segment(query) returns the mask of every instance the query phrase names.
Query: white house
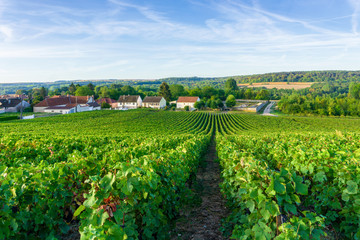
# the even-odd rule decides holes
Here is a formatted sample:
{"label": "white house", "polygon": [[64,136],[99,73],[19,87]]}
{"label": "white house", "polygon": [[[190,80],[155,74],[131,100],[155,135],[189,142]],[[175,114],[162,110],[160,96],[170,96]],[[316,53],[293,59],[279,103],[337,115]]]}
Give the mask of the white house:
{"label": "white house", "polygon": [[100,105],[93,100],[95,99],[91,96],[55,96],[50,98],[47,98],[34,106],[34,112],[60,113],[65,114],[79,112],[99,110],[101,109]]}
{"label": "white house", "polygon": [[161,109],[165,108],[166,104],[166,100],[161,96],[146,96],[143,102],[143,107],[148,108],[152,108]]}
{"label": "white house", "polygon": [[97,103],[91,103],[87,104],[68,104],[64,106],[55,106],[44,109],[44,112],[49,113],[55,113],[66,114],[80,112],[92,111],[97,110],[101,110],[101,108],[99,104]]}
{"label": "white house", "polygon": [[140,95],[121,95],[118,100],[117,102],[112,104],[112,108],[117,109],[135,109],[141,107],[143,102]]}
{"label": "white house", "polygon": [[19,112],[21,109],[22,108],[24,109],[30,107],[30,104],[20,98],[9,98],[7,99],[0,99],[0,113],[3,112]]}
{"label": "white house", "polygon": [[177,101],[177,105],[176,106],[177,108],[181,108],[182,109],[186,107],[184,106],[189,106],[190,111],[191,110],[195,109],[194,104],[195,106],[195,103],[200,101],[200,98],[198,97],[179,97]]}

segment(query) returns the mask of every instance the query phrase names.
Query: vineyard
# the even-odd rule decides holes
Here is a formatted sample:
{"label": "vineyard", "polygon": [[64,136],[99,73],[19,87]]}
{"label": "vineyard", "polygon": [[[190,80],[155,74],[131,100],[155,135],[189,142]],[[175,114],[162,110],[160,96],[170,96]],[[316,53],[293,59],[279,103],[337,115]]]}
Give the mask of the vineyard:
{"label": "vineyard", "polygon": [[0,122],[0,239],[68,239],[70,230],[76,226],[82,239],[170,239],[171,221],[175,221],[178,213],[190,189],[191,182],[212,138],[215,138],[217,152],[222,169],[222,190],[231,210],[224,227],[230,229],[233,239],[360,239],[360,205],[359,178],[360,136],[357,129],[360,123],[359,119],[313,118],[300,118],[290,117],[274,118],[248,114],[223,114],[175,112],[144,110],[135,110],[126,112],[107,111],[82,113],[23,121],[14,120]]}

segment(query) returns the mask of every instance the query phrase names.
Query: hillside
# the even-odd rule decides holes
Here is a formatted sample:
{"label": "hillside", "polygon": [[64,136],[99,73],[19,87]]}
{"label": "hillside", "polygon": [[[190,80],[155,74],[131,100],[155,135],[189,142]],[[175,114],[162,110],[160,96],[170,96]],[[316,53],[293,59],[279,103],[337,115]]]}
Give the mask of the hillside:
{"label": "hillside", "polygon": [[296,71],[294,72],[285,72],[273,73],[259,74],[243,76],[238,76],[234,77],[238,82],[243,83],[252,83],[269,82],[314,82],[337,81],[360,81],[360,71]]}
{"label": "hillside", "polygon": [[[96,111],[23,121],[17,120],[0,122],[0,197],[0,215],[0,239],[79,239],[81,234],[82,239],[170,239],[169,235],[174,228],[174,222],[180,221],[178,213],[184,210],[184,204],[188,204],[195,216],[188,216],[195,224],[177,224],[175,240],[186,231],[185,238],[197,235],[201,239],[220,234],[219,227],[222,221],[222,239],[242,239],[246,237],[250,239],[321,239],[327,235],[331,239],[353,239],[360,228],[358,221],[358,211],[360,172],[357,161],[360,145],[359,118],[334,118],[268,117],[252,114],[216,114],[201,112],[193,113],[145,110],[127,111]],[[204,160],[211,167],[213,176],[203,174],[195,175]],[[212,209],[217,204],[214,215],[211,222],[201,209]],[[219,156],[222,172],[213,164],[215,156]],[[221,181],[221,193],[218,184],[207,184],[206,181]],[[220,201],[227,201],[228,211]],[[204,198],[217,200],[215,202],[200,200]],[[195,194],[199,194],[197,202],[193,202]],[[206,191],[193,190],[204,186]]]}
{"label": "hillside", "polygon": [[226,79],[231,77],[237,80],[238,83],[249,83],[272,82],[315,82],[338,81],[343,82],[356,81],[360,81],[360,71],[305,71],[301,72],[283,72],[238,76],[216,77],[211,78],[197,77],[174,77],[150,80],[140,79],[115,79],[93,80],[64,80],[52,82],[22,83],[0,83],[0,94],[14,94],[18,89],[29,90],[35,88],[46,87],[44,88],[53,89],[68,86],[72,83],[81,85],[86,85],[90,83],[94,84],[96,86],[109,86],[112,84],[130,85],[134,87],[138,86],[152,88],[158,88],[160,84],[164,81],[170,84],[179,84],[189,88],[208,86],[212,86],[218,88],[222,88]]}

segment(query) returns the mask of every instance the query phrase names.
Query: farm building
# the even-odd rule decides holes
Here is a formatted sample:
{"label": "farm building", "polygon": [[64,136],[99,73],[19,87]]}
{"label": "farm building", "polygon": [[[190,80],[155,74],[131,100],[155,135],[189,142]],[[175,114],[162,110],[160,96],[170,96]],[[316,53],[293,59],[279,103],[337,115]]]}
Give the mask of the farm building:
{"label": "farm building", "polygon": [[30,104],[20,98],[6,98],[8,99],[3,98],[1,99],[0,100],[0,113],[9,112],[18,112],[21,110],[21,106],[24,109],[30,107]]}
{"label": "farm building", "polygon": [[34,106],[34,112],[39,112],[58,113],[65,114],[79,112],[99,110],[101,109],[99,104],[95,102],[93,96],[54,96],[50,98],[47,98]]}
{"label": "farm building", "polygon": [[236,104],[232,109],[234,110],[250,112],[258,112],[266,105],[268,101],[266,100],[252,100],[242,99],[238,99],[236,100]]}
{"label": "farm building", "polygon": [[194,106],[196,102],[200,101],[200,98],[198,97],[187,97],[181,96],[183,97],[179,97],[177,101],[176,106],[178,108],[182,108],[182,109],[186,107],[184,106],[189,106],[190,110],[196,109],[195,108]]}
{"label": "farm building", "polygon": [[161,109],[165,108],[166,104],[166,100],[161,96],[146,96],[143,102],[143,107],[148,108],[152,108]]}
{"label": "farm building", "polygon": [[132,109],[136,109],[142,106],[142,102],[143,102],[140,95],[121,95],[118,100],[118,101],[112,104],[112,108],[121,110]]}

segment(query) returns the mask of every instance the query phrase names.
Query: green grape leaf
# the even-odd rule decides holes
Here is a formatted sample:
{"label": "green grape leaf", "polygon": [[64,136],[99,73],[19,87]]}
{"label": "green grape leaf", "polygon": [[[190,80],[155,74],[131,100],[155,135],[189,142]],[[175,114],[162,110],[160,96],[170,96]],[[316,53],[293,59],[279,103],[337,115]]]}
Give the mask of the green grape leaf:
{"label": "green grape leaf", "polygon": [[347,182],[347,190],[348,194],[357,194],[358,190],[358,186],[357,183],[351,180],[350,180],[348,181]]}
{"label": "green grape leaf", "polygon": [[111,173],[109,173],[103,177],[100,181],[99,183],[102,188],[105,192],[109,191],[112,187],[112,186],[115,181],[115,175],[114,177],[112,173]]}
{"label": "green grape leaf", "polygon": [[85,206],[84,205],[80,205],[76,211],[74,213],[73,218],[77,217],[81,212],[85,210]]}
{"label": "green grape leaf", "polygon": [[283,184],[277,179],[275,179],[274,184],[274,189],[277,193],[282,194],[284,194],[286,191],[284,184]]}

